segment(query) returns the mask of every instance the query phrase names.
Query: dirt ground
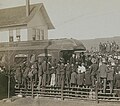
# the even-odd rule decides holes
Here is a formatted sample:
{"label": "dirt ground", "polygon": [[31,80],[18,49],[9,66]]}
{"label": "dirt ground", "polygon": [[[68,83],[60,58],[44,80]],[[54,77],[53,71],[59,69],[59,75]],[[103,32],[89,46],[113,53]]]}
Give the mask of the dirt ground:
{"label": "dirt ground", "polygon": [[114,103],[108,102],[110,103],[106,102],[101,102],[98,104],[94,101],[89,101],[75,100],[64,100],[64,101],[52,98],[37,98],[33,99],[30,97],[26,98],[14,98],[12,102],[7,101],[5,100],[1,100],[0,102],[0,106],[120,106],[120,103]]}

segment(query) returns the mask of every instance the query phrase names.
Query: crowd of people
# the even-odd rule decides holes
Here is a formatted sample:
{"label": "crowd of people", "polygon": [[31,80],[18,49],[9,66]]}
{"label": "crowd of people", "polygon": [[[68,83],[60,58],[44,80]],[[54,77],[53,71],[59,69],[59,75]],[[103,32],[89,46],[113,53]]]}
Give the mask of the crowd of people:
{"label": "crowd of people", "polygon": [[105,52],[110,53],[111,52],[112,53],[118,51],[116,50],[120,48],[119,47],[117,43],[115,41],[111,42],[107,41],[106,43],[101,43],[100,41],[99,47],[99,51],[103,53],[107,53]]}
{"label": "crowd of people", "polygon": [[80,53],[80,55],[72,54],[72,55],[68,61],[67,59],[66,63],[63,58],[60,58],[60,60],[53,59],[47,59],[45,58],[41,60],[38,59],[34,61],[31,63],[25,62],[24,64],[17,67],[16,70],[15,78],[19,85],[19,87],[24,86],[27,90],[27,86],[30,81],[34,81],[37,88],[38,89],[40,89],[40,87],[51,86],[56,86],[60,87],[63,84],[68,87],[85,87],[94,88],[97,81],[99,84],[100,89],[104,89],[101,91],[106,92],[107,85],[109,85],[110,91],[111,94],[113,92],[113,88],[115,88],[119,89],[120,87],[120,56],[107,54],[100,54],[96,53],[92,54],[88,54]]}

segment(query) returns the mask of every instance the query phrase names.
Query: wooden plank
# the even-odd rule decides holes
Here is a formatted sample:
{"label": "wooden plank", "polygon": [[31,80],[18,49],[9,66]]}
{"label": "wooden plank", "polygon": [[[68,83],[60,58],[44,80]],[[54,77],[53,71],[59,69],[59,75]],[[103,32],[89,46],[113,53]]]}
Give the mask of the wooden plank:
{"label": "wooden plank", "polygon": [[98,96],[98,98],[101,98],[106,99],[104,98],[109,99],[120,99],[120,97],[114,97],[102,96]]}
{"label": "wooden plank", "polygon": [[80,95],[70,94],[65,94],[64,92],[64,95],[71,96],[79,96],[84,97],[88,97],[90,95],[82,95],[78,94]]}
{"label": "wooden plank", "polygon": [[79,91],[74,91],[64,90],[64,92],[73,93],[82,93],[89,94],[91,92]]}
{"label": "wooden plank", "polygon": [[93,88],[89,88],[77,87],[64,87],[64,89],[76,89],[87,90],[91,90]]}
{"label": "wooden plank", "polygon": [[86,98],[74,97],[64,96],[64,98],[72,99],[85,100],[95,101],[95,99]]}

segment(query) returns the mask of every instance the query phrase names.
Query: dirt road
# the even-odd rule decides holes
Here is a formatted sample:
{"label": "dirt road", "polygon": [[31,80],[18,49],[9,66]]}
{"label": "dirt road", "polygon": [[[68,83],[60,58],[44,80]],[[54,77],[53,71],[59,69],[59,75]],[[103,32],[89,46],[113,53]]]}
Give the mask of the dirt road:
{"label": "dirt road", "polygon": [[41,98],[33,99],[29,97],[27,98],[18,98],[12,102],[6,102],[2,100],[1,102],[0,100],[0,106],[120,106],[120,103],[112,103],[110,102],[111,103],[105,102],[100,102],[98,105],[97,103],[93,101],[89,101],[75,100],[64,100],[64,101],[52,98]]}

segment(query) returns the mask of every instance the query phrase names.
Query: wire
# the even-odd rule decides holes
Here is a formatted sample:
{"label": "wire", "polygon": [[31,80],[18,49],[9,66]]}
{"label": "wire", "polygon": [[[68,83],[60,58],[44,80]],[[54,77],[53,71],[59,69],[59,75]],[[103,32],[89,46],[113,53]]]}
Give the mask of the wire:
{"label": "wire", "polygon": [[65,21],[61,24],[55,25],[58,27],[65,25],[63,24],[68,24],[69,23],[77,20],[78,19],[82,18],[82,17],[86,18],[93,17],[102,16],[106,15],[117,12],[118,13],[120,12],[118,11],[109,11],[111,12],[106,12],[98,14],[93,14],[96,12],[91,13],[83,14],[77,16]]}

